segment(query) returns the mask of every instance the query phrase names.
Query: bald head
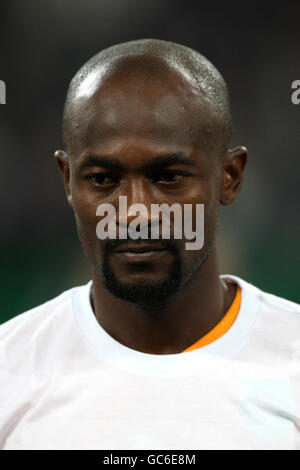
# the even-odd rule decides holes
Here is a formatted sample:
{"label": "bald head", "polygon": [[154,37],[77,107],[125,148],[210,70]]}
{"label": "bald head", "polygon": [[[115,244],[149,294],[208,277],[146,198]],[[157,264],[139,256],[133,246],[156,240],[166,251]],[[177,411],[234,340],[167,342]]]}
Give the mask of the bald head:
{"label": "bald head", "polygon": [[[153,87],[153,100],[158,95],[157,89],[159,84],[160,100],[169,93],[170,88],[179,89],[183,97],[182,108],[186,107],[183,99],[188,96],[201,104],[201,113],[206,116],[202,121],[202,129],[205,121],[205,136],[213,143],[214,151],[221,156],[228,150],[231,136],[231,119],[228,93],[226,84],[220,73],[207,59],[197,52],[187,47],[170,42],[150,39],[145,39],[118,44],[102,51],[97,54],[84,64],[71,81],[67,94],[64,110],[63,121],[63,134],[65,146],[69,149],[73,141],[77,136],[77,130],[81,125],[81,116],[89,114],[89,109],[102,104],[99,92],[104,87],[108,93],[116,94],[116,88],[118,84],[123,87],[123,97],[127,97],[128,117],[132,110],[130,97],[137,89],[143,87],[148,90]],[[197,120],[199,113],[189,110],[192,119]],[[95,105],[95,97],[98,97],[97,105]]]}

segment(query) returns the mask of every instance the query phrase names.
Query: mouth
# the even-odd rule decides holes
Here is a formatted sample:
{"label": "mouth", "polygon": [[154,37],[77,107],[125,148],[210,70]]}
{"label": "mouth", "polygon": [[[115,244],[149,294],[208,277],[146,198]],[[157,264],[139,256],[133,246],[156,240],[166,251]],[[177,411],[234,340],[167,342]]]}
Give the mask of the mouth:
{"label": "mouth", "polygon": [[153,260],[159,258],[171,250],[166,249],[165,246],[157,244],[129,244],[124,247],[120,247],[113,250],[113,254],[124,260],[137,262],[140,261],[146,261]]}

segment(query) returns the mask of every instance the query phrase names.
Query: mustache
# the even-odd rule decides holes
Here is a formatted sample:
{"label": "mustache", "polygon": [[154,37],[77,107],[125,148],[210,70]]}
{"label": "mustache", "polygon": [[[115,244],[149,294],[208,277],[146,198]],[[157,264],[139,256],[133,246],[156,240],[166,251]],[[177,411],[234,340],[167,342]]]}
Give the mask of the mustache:
{"label": "mustache", "polygon": [[108,252],[113,251],[117,249],[126,251],[127,249],[129,252],[133,244],[136,247],[141,246],[146,244],[148,248],[148,246],[153,248],[153,250],[169,250],[176,253],[178,251],[177,247],[172,239],[140,239],[140,238],[135,240],[131,239],[109,239],[105,241],[105,251]]}

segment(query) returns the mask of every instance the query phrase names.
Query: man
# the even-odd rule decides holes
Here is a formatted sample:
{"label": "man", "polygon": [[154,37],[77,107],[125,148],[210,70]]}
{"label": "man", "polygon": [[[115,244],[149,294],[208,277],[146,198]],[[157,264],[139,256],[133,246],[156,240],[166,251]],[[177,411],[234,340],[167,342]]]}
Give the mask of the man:
{"label": "man", "polygon": [[[139,40],[114,46],[101,52],[88,61],[73,78],[66,99],[63,122],[65,150],[55,152],[55,158],[64,180],[68,201],[74,212],[80,241],[91,266],[92,279],[87,285],[73,288],[54,299],[7,322],[0,329],[2,357],[0,439],[3,449],[292,449],[300,447],[300,362],[299,358],[300,306],[264,292],[235,276],[219,275],[215,240],[219,204],[228,205],[235,199],[240,189],[247,156],[246,147],[230,149],[231,121],[227,88],[222,76],[207,59],[187,47],[159,40]],[[174,237],[175,218],[169,220],[173,236],[162,237],[162,212],[153,222],[150,209],[155,204],[190,206],[195,220],[197,206],[204,205],[204,243],[199,250],[186,250],[187,236]],[[139,220],[138,228],[148,227],[155,221],[160,230],[160,238],[98,237],[97,226],[105,214],[97,208],[116,208],[115,225],[119,234],[138,216],[133,204],[142,204],[146,209]],[[126,218],[118,205],[122,196],[127,198]]]}

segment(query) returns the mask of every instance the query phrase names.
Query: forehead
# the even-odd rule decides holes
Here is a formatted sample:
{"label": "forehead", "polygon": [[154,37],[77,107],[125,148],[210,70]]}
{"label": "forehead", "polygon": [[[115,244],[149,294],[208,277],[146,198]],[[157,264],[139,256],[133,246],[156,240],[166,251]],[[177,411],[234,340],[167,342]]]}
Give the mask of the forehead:
{"label": "forehead", "polygon": [[144,63],[131,63],[120,66],[112,67],[104,71],[96,72],[89,74],[79,87],[78,92],[72,104],[72,121],[70,130],[72,135],[72,153],[78,154],[87,149],[93,149],[98,147],[110,149],[124,146],[128,142],[136,143],[142,142],[153,147],[165,146],[186,147],[204,146],[209,128],[209,109],[200,92],[179,72],[160,64],[152,67]]}

